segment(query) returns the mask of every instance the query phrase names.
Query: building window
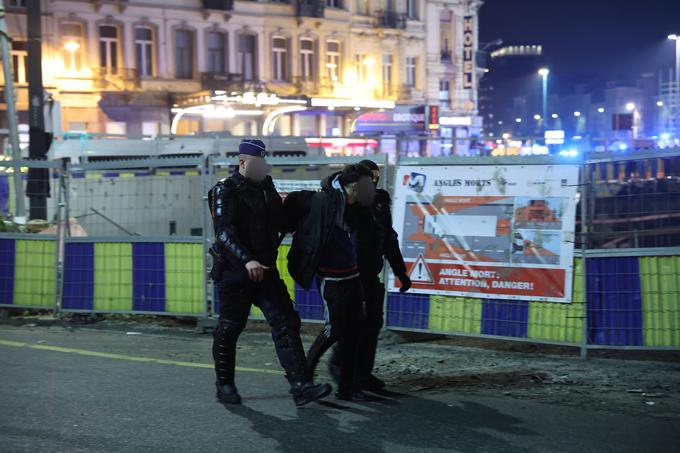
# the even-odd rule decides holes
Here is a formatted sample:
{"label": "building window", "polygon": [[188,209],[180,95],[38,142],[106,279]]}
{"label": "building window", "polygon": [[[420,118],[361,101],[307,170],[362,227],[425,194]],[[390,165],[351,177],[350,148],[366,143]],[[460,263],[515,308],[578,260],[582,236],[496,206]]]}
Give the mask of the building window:
{"label": "building window", "polygon": [[117,122],[109,121],[105,123],[105,128],[106,134],[117,135],[125,135],[127,132],[127,124],[124,122]]}
{"label": "building window", "polygon": [[25,8],[26,6],[26,0],[9,0],[9,4],[8,5],[9,7],[20,8]]}
{"label": "building window", "polygon": [[193,61],[194,59],[193,32],[186,30],[175,30],[175,74],[177,79],[189,79],[193,78]]}
{"label": "building window", "polygon": [[340,43],[336,41],[327,41],[326,58],[327,77],[333,82],[339,81],[340,61]]}
{"label": "building window", "polygon": [[83,26],[79,23],[63,23],[61,27],[62,39],[63,59],[65,68],[71,71],[80,71],[82,65],[83,47]]}
{"label": "building window", "polygon": [[257,75],[256,58],[256,35],[243,34],[239,36],[238,51],[238,59],[240,67],[240,71],[244,80],[250,81],[255,79]]}
{"label": "building window", "polygon": [[221,32],[209,32],[207,35],[207,71],[213,73],[220,73],[222,74],[227,72],[226,55],[226,35]]}
{"label": "building window", "polygon": [[314,68],[314,40],[305,38],[301,40],[300,45],[300,58],[301,62],[300,73],[301,79],[308,81],[313,80],[315,71]]}
{"label": "building window", "polygon": [[439,100],[441,106],[448,106],[450,99],[450,80],[440,80],[439,85]]}
{"label": "building window", "polygon": [[286,38],[280,37],[273,37],[273,44],[272,52],[273,58],[273,80],[279,82],[287,81],[287,72],[288,66],[287,62],[288,56],[288,43]]}
{"label": "building window", "polygon": [[27,83],[27,65],[28,67],[27,59],[28,55],[27,50],[27,43],[24,41],[12,41],[10,54],[12,59],[13,77],[13,81],[16,83]]}
{"label": "building window", "polygon": [[406,57],[406,85],[410,87],[415,87],[416,85],[417,61],[417,57]]}
{"label": "building window", "polygon": [[368,64],[367,59],[365,54],[355,54],[355,60],[357,75],[357,83],[362,84],[366,84],[368,76],[367,72],[368,68]]}
{"label": "building window", "polygon": [[103,25],[99,27],[100,55],[100,66],[108,74],[114,74],[117,72],[118,64],[118,27],[111,25]]}
{"label": "building window", "polygon": [[406,13],[408,18],[411,19],[418,19],[417,2],[417,0],[406,0]]}
{"label": "building window", "polygon": [[387,90],[391,89],[393,76],[392,77],[393,65],[393,54],[384,54],[382,60],[382,79],[383,87]]}
{"label": "building window", "polygon": [[368,0],[357,0],[357,14],[360,15],[369,15],[369,5]]}
{"label": "building window", "polygon": [[326,0],[326,5],[327,7],[341,9],[342,7],[342,0]]}
{"label": "building window", "polygon": [[78,132],[86,132],[88,129],[88,123],[86,122],[69,122],[68,125],[68,129],[69,131]]}
{"label": "building window", "polygon": [[153,75],[153,34],[151,28],[147,27],[135,27],[135,34],[136,65],[139,76],[144,77],[149,77]]}

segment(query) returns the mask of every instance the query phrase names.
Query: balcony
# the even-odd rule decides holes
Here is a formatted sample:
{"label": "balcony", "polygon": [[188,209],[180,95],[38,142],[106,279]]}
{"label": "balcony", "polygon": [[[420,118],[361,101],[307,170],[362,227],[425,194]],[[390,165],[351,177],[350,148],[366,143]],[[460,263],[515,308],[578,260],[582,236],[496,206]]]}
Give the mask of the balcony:
{"label": "balcony", "polygon": [[97,90],[108,91],[133,91],[140,88],[140,79],[136,68],[116,68],[102,67],[92,69],[93,88]]}
{"label": "balcony", "polygon": [[267,91],[267,86],[261,80],[244,80],[243,75],[239,73],[227,73],[205,72],[201,74],[201,88],[204,90],[222,90],[228,93],[233,92],[241,93],[250,91],[257,92]]}
{"label": "balcony", "polygon": [[203,0],[202,3],[204,9],[208,10],[208,9],[212,10],[229,11],[233,10],[233,0]]}
{"label": "balcony", "polygon": [[406,84],[399,85],[398,94],[398,99],[406,101],[411,100],[416,97],[417,97],[418,91],[415,86]]}
{"label": "balcony", "polygon": [[452,58],[451,51],[447,49],[445,49],[441,51],[441,55],[440,60],[442,63],[450,63],[452,62]]}
{"label": "balcony", "polygon": [[293,78],[293,84],[297,93],[301,95],[311,96],[319,93],[319,82],[314,79],[303,78],[299,76]]}
{"label": "balcony", "polygon": [[296,15],[300,17],[323,18],[325,10],[325,0],[296,0]]}
{"label": "balcony", "polygon": [[382,98],[392,98],[397,97],[399,91],[397,86],[392,85],[382,85],[382,87],[377,90],[377,97]]}
{"label": "balcony", "polygon": [[237,91],[235,90],[229,90],[228,87],[235,85],[241,86],[243,83],[243,74],[214,72],[205,72],[201,74],[201,85],[203,90],[214,90]]}
{"label": "balcony", "polygon": [[390,11],[384,12],[378,12],[378,26],[382,28],[402,29],[406,29],[406,15],[397,13]]}

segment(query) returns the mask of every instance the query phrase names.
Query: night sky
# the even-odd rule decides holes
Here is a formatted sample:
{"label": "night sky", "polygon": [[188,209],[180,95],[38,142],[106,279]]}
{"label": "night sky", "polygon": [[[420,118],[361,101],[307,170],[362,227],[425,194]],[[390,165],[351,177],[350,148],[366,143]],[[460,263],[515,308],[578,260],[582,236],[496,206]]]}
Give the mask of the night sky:
{"label": "night sky", "polygon": [[[680,0],[486,0],[480,12],[480,43],[492,41],[497,38],[504,38],[504,44],[542,44],[544,48],[545,63],[551,70],[551,77],[565,85],[582,82],[598,85],[613,79],[625,80],[634,78],[641,73],[671,67],[674,63],[674,43],[666,38],[669,33],[680,33]],[[569,88],[563,85],[559,91],[565,91]]]}

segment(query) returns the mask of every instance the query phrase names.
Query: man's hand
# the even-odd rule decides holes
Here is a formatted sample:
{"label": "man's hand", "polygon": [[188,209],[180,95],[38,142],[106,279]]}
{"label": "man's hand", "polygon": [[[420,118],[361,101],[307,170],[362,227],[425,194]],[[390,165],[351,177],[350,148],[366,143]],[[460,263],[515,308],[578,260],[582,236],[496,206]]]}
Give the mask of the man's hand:
{"label": "man's hand", "polygon": [[265,271],[271,269],[268,267],[263,265],[259,262],[255,260],[252,260],[246,263],[245,267],[248,273],[250,279],[254,282],[261,282],[264,277]]}
{"label": "man's hand", "polygon": [[400,275],[396,277],[401,281],[401,288],[399,289],[400,293],[404,293],[408,291],[411,287],[412,283],[409,277],[405,274],[404,275]]}

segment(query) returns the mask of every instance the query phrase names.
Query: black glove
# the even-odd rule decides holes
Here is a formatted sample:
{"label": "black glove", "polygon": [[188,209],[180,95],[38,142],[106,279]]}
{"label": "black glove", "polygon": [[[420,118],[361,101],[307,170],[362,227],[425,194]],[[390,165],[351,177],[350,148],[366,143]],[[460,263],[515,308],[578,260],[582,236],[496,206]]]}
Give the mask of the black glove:
{"label": "black glove", "polygon": [[408,291],[411,287],[412,283],[409,277],[405,274],[401,275],[398,275],[397,277],[401,283],[401,288],[399,289],[400,293],[404,293]]}

